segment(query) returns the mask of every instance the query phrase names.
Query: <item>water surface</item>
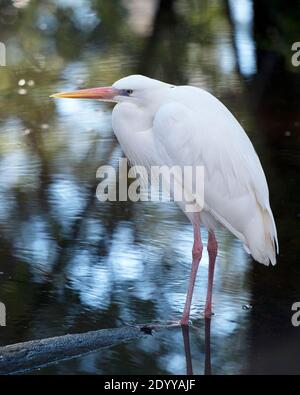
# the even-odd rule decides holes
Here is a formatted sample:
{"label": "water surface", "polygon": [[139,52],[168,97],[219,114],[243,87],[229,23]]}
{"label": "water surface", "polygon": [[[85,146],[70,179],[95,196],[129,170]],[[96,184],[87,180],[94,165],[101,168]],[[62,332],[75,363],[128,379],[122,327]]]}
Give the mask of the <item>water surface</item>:
{"label": "water surface", "polygon": [[[214,291],[214,314],[210,328],[203,315],[207,278],[208,256],[205,252],[200,266],[191,315],[193,324],[188,334],[177,328],[160,332],[144,338],[43,368],[33,373],[58,374],[189,374],[192,366],[193,374],[300,373],[300,329],[291,326],[291,305],[300,298],[299,233],[299,193],[300,69],[291,65],[291,43],[299,39],[299,8],[289,9],[280,5],[264,6],[258,1],[139,1],[52,0],[44,1],[2,1],[0,8],[1,41],[7,46],[7,66],[0,69],[0,299],[7,307],[7,326],[0,328],[0,345],[53,336],[121,326],[125,323],[145,323],[179,318],[183,308],[191,263],[192,229],[186,218],[173,203],[126,202],[118,203],[100,203],[95,196],[97,186],[96,171],[103,163],[116,165],[123,154],[111,130],[111,105],[91,101],[51,100],[48,95],[58,91],[110,84],[121,77],[138,72],[176,84],[191,84],[207,89],[226,104],[245,128],[259,154],[269,182],[271,203],[277,224],[281,251],[277,267],[267,268],[252,261],[237,240],[225,230],[218,230],[219,253],[216,267]],[[204,243],[208,237],[203,229]]]}

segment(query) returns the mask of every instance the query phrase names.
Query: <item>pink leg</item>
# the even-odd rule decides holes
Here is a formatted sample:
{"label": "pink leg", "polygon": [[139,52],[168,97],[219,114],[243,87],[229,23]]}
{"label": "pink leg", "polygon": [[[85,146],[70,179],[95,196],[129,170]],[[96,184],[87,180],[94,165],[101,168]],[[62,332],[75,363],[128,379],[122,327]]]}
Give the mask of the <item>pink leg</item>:
{"label": "pink leg", "polygon": [[217,242],[213,231],[210,231],[208,237],[208,243],[207,247],[209,258],[209,264],[208,281],[208,285],[206,301],[205,310],[205,316],[206,318],[210,318],[212,314],[212,290],[213,286],[214,270],[217,253]]}
{"label": "pink leg", "polygon": [[203,245],[202,244],[200,229],[200,217],[199,213],[195,213],[193,226],[194,230],[194,243],[192,253],[192,269],[191,271],[187,295],[183,315],[181,321],[181,325],[187,325],[189,320],[190,311],[193,293],[195,281],[198,269],[199,264],[202,256]]}

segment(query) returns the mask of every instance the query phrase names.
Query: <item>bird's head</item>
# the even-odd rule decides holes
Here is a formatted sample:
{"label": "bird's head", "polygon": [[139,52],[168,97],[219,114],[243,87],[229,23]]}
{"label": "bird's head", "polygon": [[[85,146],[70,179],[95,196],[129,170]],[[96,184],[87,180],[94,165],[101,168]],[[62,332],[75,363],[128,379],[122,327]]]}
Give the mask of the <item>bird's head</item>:
{"label": "bird's head", "polygon": [[52,95],[51,97],[58,98],[93,99],[111,102],[125,102],[123,101],[139,104],[149,103],[153,98],[167,89],[174,87],[173,85],[170,85],[163,82],[140,75],[130,75],[132,76],[125,77],[119,80],[109,87],[99,87],[79,90],[68,92],[64,92]]}

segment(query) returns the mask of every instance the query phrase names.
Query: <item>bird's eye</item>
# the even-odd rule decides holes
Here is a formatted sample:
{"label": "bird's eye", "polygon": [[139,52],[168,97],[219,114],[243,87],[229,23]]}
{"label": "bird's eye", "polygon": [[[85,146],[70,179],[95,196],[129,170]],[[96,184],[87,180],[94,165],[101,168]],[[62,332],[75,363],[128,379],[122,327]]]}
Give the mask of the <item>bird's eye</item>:
{"label": "bird's eye", "polygon": [[133,90],[129,89],[125,91],[127,92],[126,93],[129,95],[131,95],[133,92]]}

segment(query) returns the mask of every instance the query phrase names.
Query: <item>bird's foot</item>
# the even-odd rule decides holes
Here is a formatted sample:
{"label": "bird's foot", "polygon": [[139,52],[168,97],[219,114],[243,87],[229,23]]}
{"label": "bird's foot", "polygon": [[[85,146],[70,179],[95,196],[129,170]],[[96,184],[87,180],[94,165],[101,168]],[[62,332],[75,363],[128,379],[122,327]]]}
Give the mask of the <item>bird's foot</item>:
{"label": "bird's foot", "polygon": [[153,323],[149,324],[146,324],[151,326],[155,329],[156,328],[161,329],[165,328],[176,327],[180,326],[180,321],[178,320],[169,320],[165,321],[157,321]]}
{"label": "bird's foot", "polygon": [[180,325],[183,326],[190,326],[192,325],[192,321],[188,318],[190,317],[186,317],[184,315],[180,321]]}

